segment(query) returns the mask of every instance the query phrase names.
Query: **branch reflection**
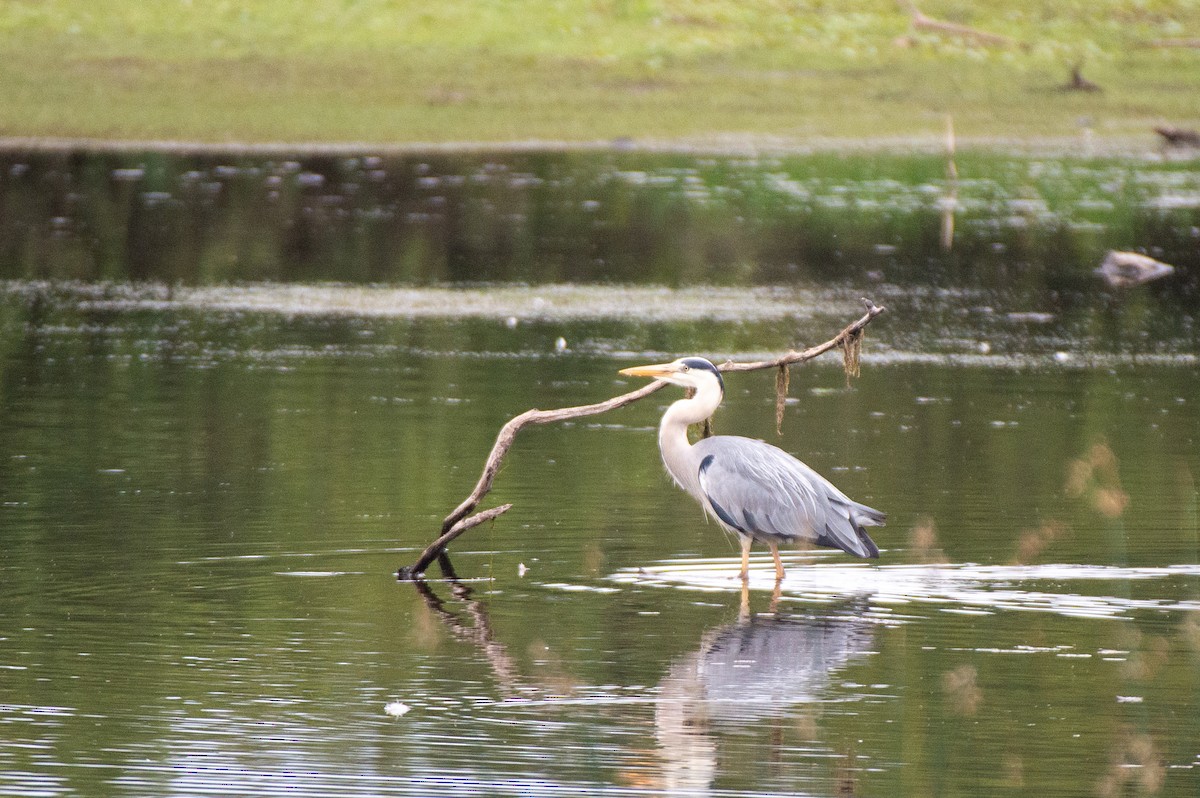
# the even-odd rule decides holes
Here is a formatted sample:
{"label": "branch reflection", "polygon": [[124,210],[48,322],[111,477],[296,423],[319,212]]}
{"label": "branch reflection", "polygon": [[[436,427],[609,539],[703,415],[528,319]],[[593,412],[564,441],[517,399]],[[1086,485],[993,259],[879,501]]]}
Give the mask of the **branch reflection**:
{"label": "branch reflection", "polygon": [[521,682],[517,667],[504,644],[496,640],[485,606],[478,600],[472,597],[472,589],[459,580],[446,558],[441,564],[452,594],[461,604],[470,620],[470,624],[447,608],[445,603],[423,579],[410,580],[427,606],[456,638],[473,645],[485,656],[503,696],[511,696],[518,693]]}

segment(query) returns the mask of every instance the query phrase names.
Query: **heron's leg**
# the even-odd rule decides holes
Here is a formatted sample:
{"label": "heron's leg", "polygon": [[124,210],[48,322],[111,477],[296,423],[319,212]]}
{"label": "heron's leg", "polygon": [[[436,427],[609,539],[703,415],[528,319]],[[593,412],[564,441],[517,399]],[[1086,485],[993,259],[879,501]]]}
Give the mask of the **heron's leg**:
{"label": "heron's leg", "polygon": [[750,617],[749,604],[749,592],[748,581],[743,580],[741,588],[739,614],[738,618],[739,622],[744,623],[748,621]]}
{"label": "heron's leg", "polygon": [[773,556],[776,574],[776,587],[778,587],[784,578],[784,569],[777,544],[772,541],[769,545]]}
{"label": "heron's leg", "polygon": [[750,537],[746,536],[741,538],[742,551],[740,577],[743,582],[748,582],[749,554],[752,541]]}

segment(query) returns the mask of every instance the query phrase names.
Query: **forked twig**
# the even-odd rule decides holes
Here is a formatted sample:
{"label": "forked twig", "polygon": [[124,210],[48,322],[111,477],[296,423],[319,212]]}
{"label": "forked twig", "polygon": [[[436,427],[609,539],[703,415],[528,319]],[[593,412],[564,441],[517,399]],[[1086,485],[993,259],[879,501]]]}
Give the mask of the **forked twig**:
{"label": "forked twig", "polygon": [[[447,546],[459,536],[474,527],[493,520],[511,508],[512,504],[505,504],[470,515],[490,490],[504,457],[513,444],[518,433],[528,425],[549,423],[596,415],[623,407],[646,397],[665,387],[666,383],[656,381],[632,391],[595,404],[547,410],[531,409],[511,419],[501,428],[479,479],[470,495],[444,519],[439,536],[424,550],[413,564],[398,570],[399,579],[419,579],[433,561],[443,556]],[[826,352],[848,343],[860,335],[863,328],[887,309],[864,298],[866,313],[826,342],[800,351],[793,350],[775,359],[751,362],[726,362],[718,367],[722,372],[735,372],[779,368],[813,359]]]}

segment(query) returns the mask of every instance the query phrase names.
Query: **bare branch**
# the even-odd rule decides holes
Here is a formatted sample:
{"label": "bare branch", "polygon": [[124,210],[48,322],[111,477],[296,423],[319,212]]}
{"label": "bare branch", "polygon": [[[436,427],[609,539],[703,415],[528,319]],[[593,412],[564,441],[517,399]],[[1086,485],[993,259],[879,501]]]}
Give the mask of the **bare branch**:
{"label": "bare branch", "polygon": [[898,0],[902,8],[909,13],[911,24],[914,30],[934,33],[952,36],[984,46],[1006,47],[1015,44],[1012,39],[1005,36],[959,24],[932,18],[920,11],[912,0]]}
{"label": "bare branch", "polygon": [[474,527],[492,520],[511,509],[513,504],[509,503],[482,511],[476,515],[465,518],[455,523],[424,550],[413,565],[399,569],[398,578],[408,580],[419,578],[433,561],[441,556],[450,542],[465,532]]}
{"label": "bare branch", "polygon": [[1200,38],[1164,38],[1148,41],[1147,46],[1154,48],[1172,48],[1195,49],[1200,49]]}
{"label": "bare branch", "polygon": [[[519,432],[528,425],[549,423],[596,415],[623,407],[646,397],[665,387],[667,383],[655,381],[634,391],[594,404],[547,410],[531,409],[511,419],[501,428],[479,479],[470,495],[444,519],[439,537],[428,546],[413,564],[398,571],[398,577],[405,580],[418,579],[435,559],[442,557],[449,543],[469,529],[494,519],[508,510],[512,504],[506,504],[470,515],[490,490],[503,460]],[[828,341],[798,352],[794,350],[774,360],[744,363],[726,362],[718,367],[722,372],[749,371],[783,367],[812,359],[836,347],[853,345],[863,328],[886,309],[864,298],[867,313]]]}
{"label": "bare branch", "polygon": [[886,311],[885,307],[875,305],[870,299],[862,298],[867,310],[865,315],[849,325],[831,339],[815,346],[799,351],[793,350],[777,358],[769,360],[745,362],[728,361],[718,367],[724,372],[740,372],[766,369],[805,362],[842,345],[845,340],[864,328],[877,316]]}
{"label": "bare branch", "polygon": [[665,387],[665,383],[655,382],[628,393],[595,404],[550,410],[531,409],[513,418],[502,427],[486,463],[482,474],[470,496],[443,521],[442,533],[447,534],[455,524],[467,516],[490,489],[502,460],[521,429],[532,424],[542,424],[595,415],[625,406]]}

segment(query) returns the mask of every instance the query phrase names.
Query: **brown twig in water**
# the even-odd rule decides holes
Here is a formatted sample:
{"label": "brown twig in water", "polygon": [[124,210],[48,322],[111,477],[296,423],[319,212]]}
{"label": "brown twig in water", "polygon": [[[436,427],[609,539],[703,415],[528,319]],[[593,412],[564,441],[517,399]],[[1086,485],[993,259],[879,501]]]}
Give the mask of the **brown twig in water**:
{"label": "brown twig in water", "polygon": [[1074,66],[1071,71],[1071,80],[1062,86],[1060,90],[1067,91],[1096,92],[1103,91],[1102,87],[1090,80],[1082,76],[1082,62]]}
{"label": "brown twig in water", "polygon": [[[549,423],[596,415],[626,406],[656,392],[666,386],[665,382],[655,381],[636,390],[595,404],[547,410],[531,409],[513,418],[502,427],[487,459],[481,476],[470,495],[444,519],[439,537],[426,548],[412,565],[400,568],[397,575],[402,580],[419,579],[433,561],[442,557],[449,543],[471,528],[495,519],[512,507],[506,504],[470,515],[490,490],[504,457],[513,444],[518,433],[526,426]],[[810,360],[847,342],[861,334],[862,329],[887,309],[864,298],[866,313],[826,342],[800,351],[793,350],[773,360],[737,363],[729,361],[717,367],[724,372],[738,372],[777,368]]]}
{"label": "brown twig in water", "polygon": [[1164,38],[1148,41],[1147,45],[1153,48],[1171,48],[1194,49],[1200,49],[1200,38]]}
{"label": "brown twig in water", "polygon": [[899,4],[909,13],[911,24],[914,30],[948,35],[953,36],[985,46],[1007,47],[1013,45],[1014,41],[1008,37],[959,24],[940,20],[930,17],[920,11],[912,0],[899,0]]}
{"label": "brown twig in water", "polygon": [[1200,131],[1163,125],[1152,128],[1161,137],[1165,145],[1173,147],[1200,147]]}
{"label": "brown twig in water", "polygon": [[[475,505],[473,504],[451,523],[454,514],[446,519],[441,535],[425,549],[413,566],[400,568],[397,573],[398,579],[407,580],[418,578],[433,560],[444,557],[445,550],[451,541],[470,529],[494,519],[511,509],[512,504],[508,503],[481,512],[473,516],[465,517]],[[514,429],[508,442],[498,456],[495,448],[488,462],[481,483],[486,479],[489,487],[499,467],[499,462],[511,444],[511,438],[516,436]],[[513,423],[514,419],[502,431],[501,435]],[[488,491],[485,487],[479,498]],[[499,439],[496,446],[500,446]],[[476,505],[479,499],[475,499]]]}

